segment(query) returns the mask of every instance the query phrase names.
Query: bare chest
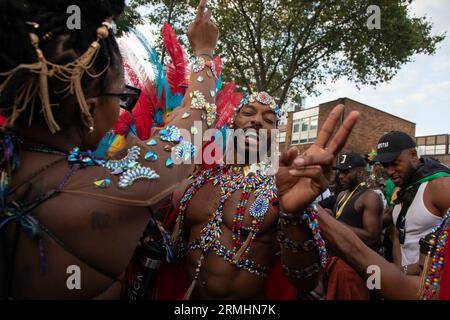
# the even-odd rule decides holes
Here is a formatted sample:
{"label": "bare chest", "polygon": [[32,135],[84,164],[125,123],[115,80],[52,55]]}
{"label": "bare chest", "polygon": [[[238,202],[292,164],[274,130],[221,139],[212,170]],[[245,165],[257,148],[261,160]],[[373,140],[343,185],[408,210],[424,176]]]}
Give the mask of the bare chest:
{"label": "bare chest", "polygon": [[[191,225],[205,225],[213,215],[221,214],[223,223],[226,228],[231,229],[235,226],[239,219],[242,222],[244,230],[250,228],[256,219],[251,213],[252,209],[256,205],[257,195],[253,192],[245,193],[243,189],[236,190],[227,197],[223,198],[223,194],[219,186],[215,186],[211,183],[207,183],[194,194],[187,208],[186,217],[187,223]],[[278,219],[278,214],[270,202],[267,211],[259,218],[261,221],[261,227],[258,229],[260,234],[266,233],[275,227]]]}

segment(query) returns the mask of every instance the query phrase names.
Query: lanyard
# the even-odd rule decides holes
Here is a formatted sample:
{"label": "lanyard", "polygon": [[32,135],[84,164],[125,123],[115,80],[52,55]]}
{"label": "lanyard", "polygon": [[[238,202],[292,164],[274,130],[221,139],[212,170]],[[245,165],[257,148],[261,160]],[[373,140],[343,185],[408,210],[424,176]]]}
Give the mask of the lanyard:
{"label": "lanyard", "polygon": [[[341,215],[347,203],[351,198],[353,195],[359,188],[360,187],[365,185],[365,182],[362,182],[356,186],[352,191],[352,192],[347,195],[349,196],[343,196],[341,200],[338,202],[337,206],[336,219],[338,219]],[[345,198],[345,202],[344,200]]]}

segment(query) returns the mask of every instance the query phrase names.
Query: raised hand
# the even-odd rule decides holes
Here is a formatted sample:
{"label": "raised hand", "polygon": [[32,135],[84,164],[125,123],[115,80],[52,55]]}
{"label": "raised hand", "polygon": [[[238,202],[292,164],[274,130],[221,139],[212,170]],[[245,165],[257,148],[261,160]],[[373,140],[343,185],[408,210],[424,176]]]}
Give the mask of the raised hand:
{"label": "raised hand", "polygon": [[282,209],[287,212],[294,213],[302,211],[324,190],[329,183],[332,168],[335,158],[344,146],[351,132],[359,117],[359,113],[354,111],[349,114],[335,135],[332,137],[344,108],[344,105],[338,105],[332,111],[327,119],[318,135],[316,142],[301,155],[299,155],[296,147],[290,148],[280,159],[280,164],[276,179]]}
{"label": "raised hand", "polygon": [[217,26],[211,21],[212,11],[207,8],[207,0],[201,0],[198,7],[195,20],[189,25],[187,35],[191,46],[195,54],[208,54],[212,56],[217,44],[219,32]]}

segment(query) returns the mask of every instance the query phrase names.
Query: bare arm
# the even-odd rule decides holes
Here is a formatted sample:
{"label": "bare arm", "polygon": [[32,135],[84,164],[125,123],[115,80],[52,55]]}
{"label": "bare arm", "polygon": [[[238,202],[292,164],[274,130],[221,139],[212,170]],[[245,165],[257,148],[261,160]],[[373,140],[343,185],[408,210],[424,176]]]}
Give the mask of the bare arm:
{"label": "bare arm", "polygon": [[430,182],[428,188],[430,188],[429,193],[431,196],[431,203],[439,212],[443,216],[445,215],[450,207],[450,177],[443,177]]}
{"label": "bare arm", "polygon": [[364,278],[368,278],[367,268],[372,265],[380,267],[381,285],[380,290],[385,297],[389,299],[418,299],[418,294],[420,282],[420,277],[416,276],[408,276],[402,273],[397,266],[387,261],[364,244],[347,226],[328,215],[325,211],[321,210],[319,216],[320,229],[322,234],[327,241],[339,255],[346,262],[360,274]]}
{"label": "bare arm", "polygon": [[352,231],[367,245],[372,248],[378,245],[380,239],[382,223],[382,213],[383,209],[381,199],[375,192],[371,191],[367,191],[363,199],[363,228],[358,228],[349,226]]}
{"label": "bare arm", "polygon": [[395,226],[394,231],[394,236],[392,252],[393,254],[393,260],[394,264],[398,266],[399,268],[402,266],[401,251],[399,239],[399,236],[397,228]]}
{"label": "bare arm", "polygon": [[[206,0],[201,0],[199,5],[196,19],[189,25],[188,38],[195,54],[207,61],[204,68],[198,68],[191,72],[189,86],[181,106],[174,111],[169,118],[165,130],[169,126],[173,126],[179,129],[184,143],[190,142],[196,146],[197,154],[201,150],[203,133],[208,127],[208,123],[203,119],[207,114],[214,115],[215,92],[216,80],[211,71],[213,67],[210,61],[218,39],[218,29],[211,21],[211,10],[206,11]],[[150,146],[135,137],[129,137],[127,149],[138,145],[141,155],[135,160],[143,166],[148,167],[155,171],[159,178],[150,180],[139,180],[126,187],[126,193],[118,184],[119,177],[111,175],[110,179],[114,183],[109,194],[100,193],[90,185],[76,185],[68,184],[64,192],[89,195],[110,201],[113,193],[115,198],[119,198],[121,203],[136,206],[151,206],[154,210],[154,205],[159,203],[173,192],[181,181],[186,178],[193,168],[194,159],[190,159],[184,164],[167,165],[166,161],[170,159],[177,160],[173,153],[172,148],[176,147],[180,136],[171,136],[178,141],[166,141],[169,139],[160,136],[160,131],[164,128],[153,128],[152,135],[157,144]],[[126,157],[128,150],[122,150],[113,156],[116,160]],[[153,152],[158,156],[153,161],[148,161],[143,157],[149,152]],[[192,125],[196,127],[198,134],[194,135],[191,130]],[[194,95],[198,99],[194,109],[192,105]],[[210,117],[209,125],[212,125],[213,117]],[[187,113],[188,117],[182,117],[183,113]],[[185,145],[186,151],[189,146]]]}
{"label": "bare arm", "polygon": [[383,213],[382,224],[383,222],[383,228],[387,228],[389,226],[393,223],[393,219],[392,214],[393,208],[392,208],[388,205],[387,205]]}

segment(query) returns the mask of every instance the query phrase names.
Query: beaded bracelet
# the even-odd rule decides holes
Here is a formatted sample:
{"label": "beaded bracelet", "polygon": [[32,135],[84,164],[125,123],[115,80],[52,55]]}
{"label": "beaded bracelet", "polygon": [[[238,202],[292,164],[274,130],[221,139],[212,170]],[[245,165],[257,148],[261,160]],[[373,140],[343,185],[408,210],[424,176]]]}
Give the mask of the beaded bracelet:
{"label": "beaded bracelet", "polygon": [[317,249],[319,254],[322,267],[326,266],[327,258],[327,254],[326,250],[325,243],[321,235],[319,230],[318,217],[318,209],[314,204],[310,204],[305,210],[302,215],[290,214],[280,211],[280,219],[281,223],[286,224],[290,223],[293,225],[303,223],[307,224],[313,235],[315,245]]}
{"label": "beaded bracelet", "polygon": [[315,248],[315,241],[310,239],[302,243],[299,243],[292,240],[288,238],[284,232],[280,230],[279,232],[278,230],[276,237],[277,239],[283,247],[295,253],[299,252],[300,250],[308,252]]}
{"label": "beaded bracelet", "polygon": [[[209,60],[207,62],[204,58],[200,56],[197,56],[193,58],[192,63],[192,70],[194,73],[198,73],[202,71],[207,67],[210,69],[211,74],[208,73],[209,76],[213,76],[217,80],[217,76],[215,64],[213,60]],[[204,81],[199,78],[198,81],[200,82]]]}
{"label": "beaded bracelet", "polygon": [[320,266],[318,263],[314,263],[302,269],[297,269],[291,268],[286,265],[283,264],[282,267],[284,274],[288,277],[299,279],[305,279],[310,277],[316,273],[320,272]]}

